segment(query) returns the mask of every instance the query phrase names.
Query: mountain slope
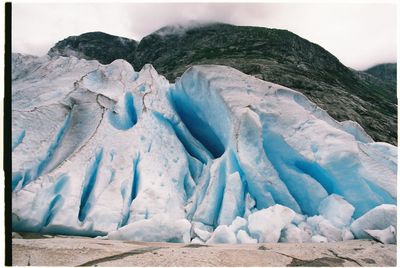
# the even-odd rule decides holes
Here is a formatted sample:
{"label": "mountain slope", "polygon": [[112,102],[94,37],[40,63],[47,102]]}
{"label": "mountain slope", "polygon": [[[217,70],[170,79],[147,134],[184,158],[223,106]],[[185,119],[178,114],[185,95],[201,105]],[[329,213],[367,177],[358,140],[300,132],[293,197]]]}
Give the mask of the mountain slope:
{"label": "mountain slope", "polygon": [[40,58],[15,54],[13,58],[12,126],[13,142],[12,163],[12,218],[14,231],[35,232],[90,236],[105,235],[110,239],[153,241],[210,243],[327,242],[370,237],[364,230],[370,230],[379,237],[380,230],[396,230],[396,197],[397,148],[390,144],[374,142],[356,122],[339,123],[300,93],[280,85],[258,79],[226,66],[204,65],[190,68],[172,85],[149,64],[136,73],[127,61],[117,60],[107,65],[74,57]]}
{"label": "mountain slope", "polygon": [[165,27],[149,35],[142,39],[133,53],[127,54],[123,58],[127,60],[139,71],[146,63],[151,63],[157,70],[171,81],[180,76],[188,67],[198,64],[216,64],[230,66],[250,75],[295,89],[303,93],[337,120],[342,121],[350,120],[358,122],[376,141],[384,141],[397,145],[397,98],[392,86],[370,75],[352,70],[344,66],[331,54],[321,47],[285,30],[270,29],[258,27],[236,26],[224,24],[209,24],[204,26],[175,29],[172,25]]}
{"label": "mountain slope", "polygon": [[218,24],[186,30],[185,34],[160,35],[156,32],[142,39],[137,49],[134,64],[135,68],[139,69],[148,61],[162,74],[171,80],[182,74],[183,70],[195,64],[220,64],[230,66],[249,74],[254,75],[264,80],[280,84],[302,92],[336,119],[340,121],[351,120],[359,122],[375,140],[397,144],[397,128],[396,93],[379,80],[369,81],[360,78],[363,74],[355,73],[343,65],[332,55],[322,48],[288,31],[255,27],[237,26]]}
{"label": "mountain slope", "polygon": [[137,41],[122,37],[110,35],[102,32],[90,32],[77,36],[71,36],[61,41],[57,42],[57,44],[49,50],[48,55],[53,57],[56,56],[74,56],[79,58],[91,60],[94,59],[98,60],[101,64],[108,64],[117,59],[127,59],[128,55],[135,51],[137,45]]}
{"label": "mountain slope", "polygon": [[365,71],[365,72],[374,76],[380,79],[389,83],[393,83],[395,87],[396,86],[397,74],[397,64],[395,63],[390,63],[386,64],[382,64],[376,65],[366,70]]}

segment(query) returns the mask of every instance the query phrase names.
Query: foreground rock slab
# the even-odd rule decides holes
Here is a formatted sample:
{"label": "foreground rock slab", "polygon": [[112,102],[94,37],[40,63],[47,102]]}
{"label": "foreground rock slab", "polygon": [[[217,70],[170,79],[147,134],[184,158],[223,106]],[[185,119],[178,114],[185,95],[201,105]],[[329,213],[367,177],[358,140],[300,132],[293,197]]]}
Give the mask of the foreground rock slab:
{"label": "foreground rock slab", "polygon": [[304,243],[300,244],[290,243],[273,243],[240,245],[218,244],[207,245],[172,243],[155,243],[124,241],[104,240],[89,238],[75,237],[30,235],[22,234],[22,238],[14,238],[12,244],[13,266],[106,266],[110,267],[123,266],[251,266],[377,266],[396,266],[396,245],[385,245],[371,240],[355,240],[332,243]]}

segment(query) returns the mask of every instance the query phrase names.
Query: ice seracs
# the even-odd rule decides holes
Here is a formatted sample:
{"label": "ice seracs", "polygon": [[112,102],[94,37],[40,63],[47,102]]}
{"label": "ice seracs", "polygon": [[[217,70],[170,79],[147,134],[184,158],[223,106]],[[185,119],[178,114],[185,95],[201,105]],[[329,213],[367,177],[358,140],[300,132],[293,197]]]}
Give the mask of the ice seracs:
{"label": "ice seracs", "polygon": [[[337,122],[303,95],[290,89],[254,78],[229,67],[210,65],[190,67],[173,85],[148,64],[138,73],[125,61],[117,60],[106,66],[94,61],[79,60],[73,57],[41,58],[13,54],[12,120],[13,142],[12,147],[13,231],[45,232],[74,235],[104,236],[110,239],[204,243],[323,242],[369,237],[394,242],[390,235],[395,227],[397,154],[396,146],[373,142],[360,126],[351,122]],[[376,223],[381,214],[386,216],[385,224]]]}

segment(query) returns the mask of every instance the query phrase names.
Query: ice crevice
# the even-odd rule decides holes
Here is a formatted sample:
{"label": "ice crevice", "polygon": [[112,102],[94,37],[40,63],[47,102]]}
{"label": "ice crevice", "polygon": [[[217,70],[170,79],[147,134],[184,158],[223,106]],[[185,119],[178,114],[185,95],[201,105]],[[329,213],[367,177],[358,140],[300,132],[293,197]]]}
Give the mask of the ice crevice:
{"label": "ice crevice", "polygon": [[[91,139],[96,133],[103,119],[104,109],[96,104],[90,103],[76,103],[71,105],[66,116],[62,124],[48,148],[45,155],[40,159],[36,165],[26,170],[21,175],[21,172],[14,172],[12,186],[13,191],[19,189],[40,176],[48,173],[60,166],[67,160],[79,152]],[[82,125],[87,125],[84,131],[77,129]],[[67,143],[67,147],[63,145]],[[19,182],[22,185],[18,186]]]}
{"label": "ice crevice", "polygon": [[66,175],[61,175],[57,180],[55,183],[54,192],[55,196],[54,197],[51,201],[49,205],[48,211],[45,216],[45,219],[43,223],[43,227],[41,228],[44,228],[50,223],[53,218],[55,214],[57,214],[63,201],[63,197],[61,193],[60,193],[69,179],[70,178]]}
{"label": "ice crevice", "polygon": [[12,190],[15,191],[18,185],[18,188],[22,188],[30,182],[40,176],[44,170],[50,163],[66,132],[70,125],[71,121],[71,117],[72,113],[70,111],[65,118],[63,123],[57,134],[47,150],[46,154],[39,162],[35,167],[25,170],[21,175],[21,172],[13,172],[12,183]]}
{"label": "ice crevice", "polygon": [[259,210],[273,205],[277,203],[287,206],[300,213],[300,208],[296,201],[290,193],[286,186],[281,180],[276,170],[265,154],[263,143],[264,143],[261,120],[258,115],[253,109],[247,107],[242,110],[241,118],[238,130],[237,143],[238,158],[242,169],[246,176],[247,187],[248,191],[255,200],[256,206]]}
{"label": "ice crevice", "polygon": [[191,156],[195,158],[205,165],[210,159],[211,155],[207,149],[202,146],[202,144],[197,141],[184,127],[180,127],[169,119],[164,115],[156,111],[152,111],[155,117],[162,123],[172,128],[176,135],[176,136],[184,147],[187,152]]}
{"label": "ice crevice", "polygon": [[314,177],[306,169],[306,161],[299,156],[296,152],[289,147],[279,135],[270,130],[266,123],[263,128],[263,144],[266,155],[277,171],[281,180],[285,183],[291,194],[296,200],[302,211],[308,215],[313,215],[317,214],[318,206],[321,200],[325,198],[332,190],[331,182],[323,175],[323,185]]}
{"label": "ice crevice", "polygon": [[122,109],[124,110],[119,113],[115,111],[110,110],[108,113],[108,118],[111,124],[116,128],[121,130],[125,130],[129,129],[134,126],[137,122],[137,116],[134,104],[134,98],[132,93],[130,92],[126,92],[124,98],[124,106]]}
{"label": "ice crevice", "polygon": [[140,176],[138,168],[138,166],[140,159],[140,155],[139,155],[133,160],[132,175],[132,182],[130,186],[131,187],[125,187],[121,189],[121,191],[124,201],[124,205],[122,211],[122,218],[119,227],[122,227],[126,225],[128,221],[129,217],[130,210],[132,202],[134,201],[137,195],[139,190],[140,180]]}
{"label": "ice crevice", "polygon": [[82,190],[80,203],[79,208],[78,218],[82,223],[85,219],[87,214],[90,209],[91,205],[91,195],[92,191],[95,186],[98,172],[101,162],[103,155],[103,149],[99,149],[96,153],[94,158],[87,171],[85,180],[83,185],[82,186]]}
{"label": "ice crevice", "polygon": [[14,141],[13,139],[12,146],[12,151],[14,151],[14,150],[18,145],[22,143],[26,133],[25,129],[24,131],[23,129]]}
{"label": "ice crevice", "polygon": [[171,99],[174,107],[180,118],[193,137],[201,143],[208,152],[210,152],[213,158],[219,158],[223,154],[225,150],[224,146],[217,135],[215,133],[206,120],[202,119],[200,115],[201,111],[207,107],[198,108],[195,103],[193,103],[191,98],[180,92],[176,90],[173,90],[171,95]]}
{"label": "ice crevice", "polygon": [[[49,165],[55,154],[57,149],[59,148],[62,141],[71,125],[72,121],[72,109],[65,119],[63,124],[56,136],[53,142],[48,149],[45,157],[40,163],[37,167],[36,170],[35,174],[30,179],[34,179],[42,174],[42,173]],[[23,186],[27,184],[30,181],[24,181]]]}
{"label": "ice crevice", "polygon": [[[350,122],[340,124],[301,94],[281,86],[260,80],[225,66],[208,65],[191,67],[172,85],[149,64],[137,73],[126,61],[117,60],[106,66],[96,62],[63,57],[55,59],[25,59],[35,62],[31,71],[13,82],[13,174],[12,178],[13,230],[31,232],[47,232],[86,236],[103,235],[109,239],[198,243],[328,242],[371,237],[385,243],[394,243],[396,228],[396,198],[397,147],[371,141],[360,127]],[[36,101],[30,105],[27,98]]]}

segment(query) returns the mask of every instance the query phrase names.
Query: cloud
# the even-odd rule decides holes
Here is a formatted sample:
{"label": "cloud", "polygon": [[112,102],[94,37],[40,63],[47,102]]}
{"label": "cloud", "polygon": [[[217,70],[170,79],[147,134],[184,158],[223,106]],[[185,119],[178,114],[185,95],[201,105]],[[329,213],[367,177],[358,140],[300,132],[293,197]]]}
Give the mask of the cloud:
{"label": "cloud", "polygon": [[364,69],[376,63],[389,62],[395,62],[397,58],[396,51],[396,5],[387,3],[381,4],[359,3],[330,3],[326,4],[318,3],[299,4],[289,3],[254,3],[250,4],[238,3],[129,3],[113,4],[109,3],[53,4],[14,3],[12,17],[13,51],[37,55],[44,55],[58,41],[72,35],[77,35],[91,31],[101,31],[138,40],[150,33],[168,24],[184,24],[192,20],[207,21],[217,21],[240,25],[260,26],[274,28],[287,29],[312,42],[319,44],[333,54],[346,65],[356,69]]}

